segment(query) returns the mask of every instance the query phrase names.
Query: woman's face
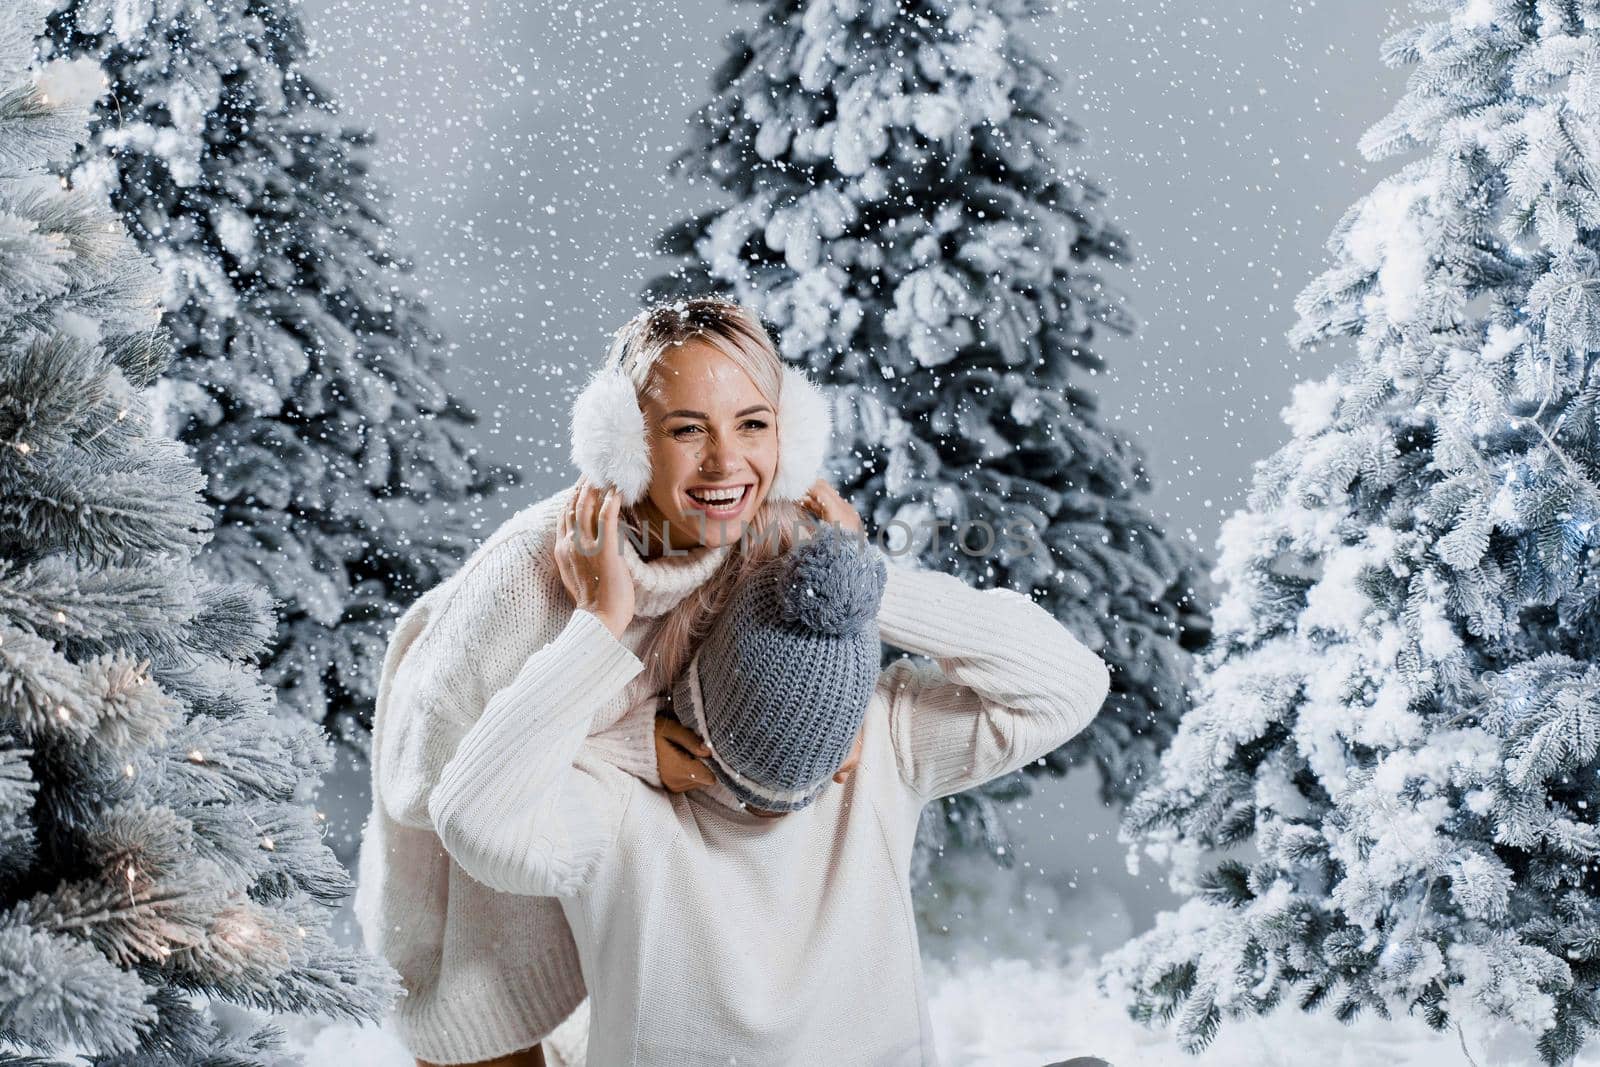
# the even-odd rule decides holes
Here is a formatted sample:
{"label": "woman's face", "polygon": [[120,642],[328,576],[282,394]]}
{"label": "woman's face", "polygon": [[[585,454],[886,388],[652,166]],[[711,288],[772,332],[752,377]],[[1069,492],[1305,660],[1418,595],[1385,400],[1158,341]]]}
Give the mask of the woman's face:
{"label": "woman's face", "polygon": [[695,340],[668,349],[654,367],[653,382],[642,402],[653,475],[646,498],[636,510],[649,523],[651,539],[659,535],[661,522],[668,524],[672,547],[714,546],[736,542],[769,491],[779,461],[776,411],[741,368],[711,345]]}

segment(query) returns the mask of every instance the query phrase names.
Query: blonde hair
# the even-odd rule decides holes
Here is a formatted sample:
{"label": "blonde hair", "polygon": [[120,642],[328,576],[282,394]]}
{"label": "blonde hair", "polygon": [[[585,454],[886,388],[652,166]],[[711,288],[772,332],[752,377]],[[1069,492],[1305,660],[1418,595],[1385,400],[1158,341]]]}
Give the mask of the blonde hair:
{"label": "blonde hair", "polygon": [[[654,387],[656,366],[669,348],[697,338],[729,358],[748,375],[760,393],[778,412],[784,363],[771,336],[755,313],[734,301],[714,294],[660,303],[641,311],[615,332],[605,359],[625,373],[642,399]],[[649,693],[668,689],[735,590],[762,567],[794,545],[798,528],[814,526],[816,520],[797,503],[767,498],[750,518],[747,528],[716,572],[666,613],[640,650]],[[632,507],[624,509],[621,518],[632,530],[637,544],[641,524]]]}

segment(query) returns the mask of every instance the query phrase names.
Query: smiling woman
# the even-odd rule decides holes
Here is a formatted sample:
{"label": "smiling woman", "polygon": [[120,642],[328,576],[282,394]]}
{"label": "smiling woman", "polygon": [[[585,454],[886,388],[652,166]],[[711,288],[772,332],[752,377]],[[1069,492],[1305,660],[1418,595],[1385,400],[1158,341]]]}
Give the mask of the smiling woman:
{"label": "smiling woman", "polygon": [[[894,566],[850,548],[861,518],[817,473],[830,425],[822,398],[799,371],[784,366],[760,322],[738,305],[712,299],[652,309],[631,320],[573,406],[573,457],[583,472],[577,484],[509,519],[452,577],[406,612],[389,643],[373,721],[374,816],[364,834],[356,909],[366,935],[405,979],[399,1031],[421,1063],[537,1064],[540,1045],[590,995],[589,1064],[829,1063],[932,1064],[934,1059],[909,892],[911,849],[923,805],[1018,769],[1063,743],[1093,718],[1110,685],[1105,665],[1032,600],[1010,590],[974,590],[952,575]],[[878,638],[855,627],[875,608],[850,599],[866,585],[852,560],[872,568],[881,639],[938,666],[901,659],[880,674]],[[712,772],[691,791],[672,789],[672,747],[651,743],[675,735],[684,761]],[[836,646],[863,638],[849,670]]]}
{"label": "smiling woman", "polygon": [[[765,496],[777,467],[778,450],[774,408],[759,395],[751,378],[710,344],[693,340],[664,352],[642,406],[652,442],[652,465],[655,472],[651,493],[634,509],[647,528],[670,529],[673,548],[699,543],[722,543],[739,534],[737,519],[754,511]],[[713,413],[673,406],[693,397],[706,406],[724,409]]]}
{"label": "smiling woman", "polygon": [[[682,798],[653,790],[595,749],[588,739],[594,709],[636,680],[644,666],[631,647],[631,590],[616,550],[587,554],[579,546],[618,535],[619,496],[590,488],[563,514],[555,555],[565,584],[581,607],[563,631],[530,659],[513,694],[485,711],[442,774],[429,807],[445,849],[470,875],[501,891],[559,898],[578,948],[591,1001],[585,1062],[610,1067],[729,1064],[862,1064],[927,1067],[936,1063],[909,887],[911,856],[921,810],[930,802],[1016,771],[1077,734],[1096,714],[1110,686],[1106,665],[1031,599],[1012,590],[975,590],[951,574],[889,566],[879,550],[839,529],[823,528],[739,589],[701,642],[671,696],[672,713],[706,740],[718,785],[735,803],[708,789]],[[880,673],[880,639],[933,662],[900,658]],[[861,756],[841,789],[833,780],[855,743]],[[756,818],[742,799],[785,817]]]}
{"label": "smiling woman", "polygon": [[[518,737],[544,717],[576,712],[535,680],[530,665],[575,622],[596,624],[646,666],[638,678],[608,694],[580,685],[573,692],[589,724],[583,746],[645,784],[674,793],[695,790],[736,810],[740,801],[707,771],[698,737],[656,709],[691,648],[747,573],[785,551],[813,521],[800,502],[819,516],[843,503],[817,478],[831,425],[827,405],[801,371],[785,366],[761,321],[736,303],[710,297],[647,309],[620,328],[597,374],[573,404],[573,458],[584,477],[506,520],[453,575],[414,603],[391,633],[380,676],[371,752],[373,810],[363,834],[355,909],[366,941],[399,971],[408,994],[394,1007],[398,1032],[420,1065],[474,1063],[482,1067],[562,1066],[558,1049],[539,1046],[584,1000],[585,988],[574,938],[559,905],[551,897],[522,895],[468,874],[440,837],[435,792],[451,767],[460,768],[485,720],[516,715]],[[603,598],[579,600],[564,584],[556,560],[560,521],[575,507],[591,518],[608,488],[615,500],[604,507],[628,533],[594,561],[609,575]],[[507,818],[505,809],[454,812],[472,831],[450,843],[470,852],[478,827]],[[573,664],[566,682],[580,682],[595,664]],[[514,745],[502,754],[519,760],[527,754]]]}
{"label": "smiling woman", "polygon": [[658,691],[667,688],[687,660],[692,639],[705,631],[718,606],[760,564],[785,552],[809,518],[801,503],[812,490],[828,446],[832,420],[827,401],[799,369],[784,364],[768,331],[750,310],[733,301],[712,295],[659,305],[637,315],[618,331],[598,372],[573,405],[572,459],[593,485],[615,487],[621,496],[625,556],[639,543],[645,561],[703,547],[736,548],[718,571],[665,618],[646,647],[647,681]]}

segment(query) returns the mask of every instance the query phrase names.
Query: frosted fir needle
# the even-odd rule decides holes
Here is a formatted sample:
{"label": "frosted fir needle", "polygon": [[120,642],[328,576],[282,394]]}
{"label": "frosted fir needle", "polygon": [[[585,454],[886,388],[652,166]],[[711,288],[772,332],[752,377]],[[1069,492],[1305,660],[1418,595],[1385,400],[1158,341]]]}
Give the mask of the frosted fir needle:
{"label": "frosted fir needle", "polygon": [[104,425],[101,429],[91,436],[84,440],[83,444],[89,444],[105,433],[108,429],[124,420],[128,413],[128,409],[124,408],[119,410],[114,419]]}

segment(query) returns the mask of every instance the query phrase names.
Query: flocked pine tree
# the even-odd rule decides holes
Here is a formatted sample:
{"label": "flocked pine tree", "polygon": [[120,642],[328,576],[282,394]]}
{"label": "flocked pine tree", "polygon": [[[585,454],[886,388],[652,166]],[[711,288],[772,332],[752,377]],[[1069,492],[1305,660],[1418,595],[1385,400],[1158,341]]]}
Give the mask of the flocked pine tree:
{"label": "flocked pine tree", "polygon": [[1285,999],[1350,1018],[1362,1010],[1419,1012],[1437,1028],[1475,1017],[1536,1039],[1546,1063],[1566,1063],[1600,1023],[1600,665],[1598,482],[1600,475],[1600,4],[1538,0],[1430,0],[1447,17],[1401,33],[1384,46],[1387,61],[1418,64],[1402,101],[1361,140],[1367,158],[1424,150],[1345,213],[1328,244],[1335,264],[1300,295],[1293,341],[1302,346],[1354,337],[1357,355],[1321,382],[1300,385],[1284,414],[1293,438],[1258,469],[1247,506],[1224,523],[1218,572],[1227,582],[1195,702],[1150,788],[1128,809],[1126,827],[1149,852],[1173,859],[1173,886],[1195,896],[1106,961],[1103,984],[1143,1018],[1174,1016],[1185,1044],[1204,1046],[1225,1016],[1264,1011]]}
{"label": "flocked pine tree", "polygon": [[1029,593],[1111,664],[1113,691],[1091,727],[1034,767],[928,808],[919,833],[918,876],[933,850],[981,845],[1011,862],[993,803],[1026,795],[1028,775],[1055,774],[1092,757],[1108,801],[1129,796],[1176,726],[1192,652],[1207,639],[1205,574],[1187,545],[1166,535],[1145,509],[1147,478],[1139,448],[1104,427],[1086,379],[1102,367],[1095,347],[1103,332],[1132,330],[1132,321],[1097,269],[1124,260],[1128,243],[1103,212],[1103,194],[1069,158],[1082,133],[1050,100],[1056,80],[1024,44],[1036,0],[761,0],[758,26],[732,34],[730,52],[673,171],[713,181],[735,201],[668,229],[659,248],[686,261],[645,290],[649,300],[718,289],[757,309],[780,337],[782,353],[830,389],[837,428],[828,476],[890,548],[982,587],[1006,586]]}
{"label": "flocked pine tree", "polygon": [[327,726],[336,738],[362,750],[388,629],[416,595],[448,575],[471,547],[469,519],[484,494],[518,481],[509,469],[486,469],[474,455],[474,416],[445,391],[443,350],[388,235],[379,188],[367,173],[367,134],[343,125],[329,96],[300,69],[307,49],[296,8],[283,0],[168,0],[144,6],[73,0],[50,17],[45,54],[94,57],[108,73],[112,89],[92,117],[92,138],[68,168],[76,185],[105,187],[135,238],[160,266],[177,353],[163,389],[163,413],[205,471],[219,526],[201,561],[218,579],[263,583],[278,601],[279,627],[262,672],[286,709]]}
{"label": "flocked pine tree", "polygon": [[278,717],[254,663],[272,634],[271,604],[259,585],[216,583],[194,564],[213,524],[200,473],[179,443],[155,432],[147,389],[170,360],[171,343],[161,326],[160,277],[103,198],[63,185],[46,167],[86,138],[91,95],[104,89],[101,71],[89,61],[52,65],[36,80],[27,67],[46,12],[28,0],[0,0],[0,826],[0,1038],[6,1062],[54,1063],[56,1055],[85,1054],[100,1066],[281,1063],[282,1030],[256,1010],[379,1019],[401,988],[387,964],[334,942],[328,928],[334,909],[353,887],[303,794],[332,762],[321,727]]}

